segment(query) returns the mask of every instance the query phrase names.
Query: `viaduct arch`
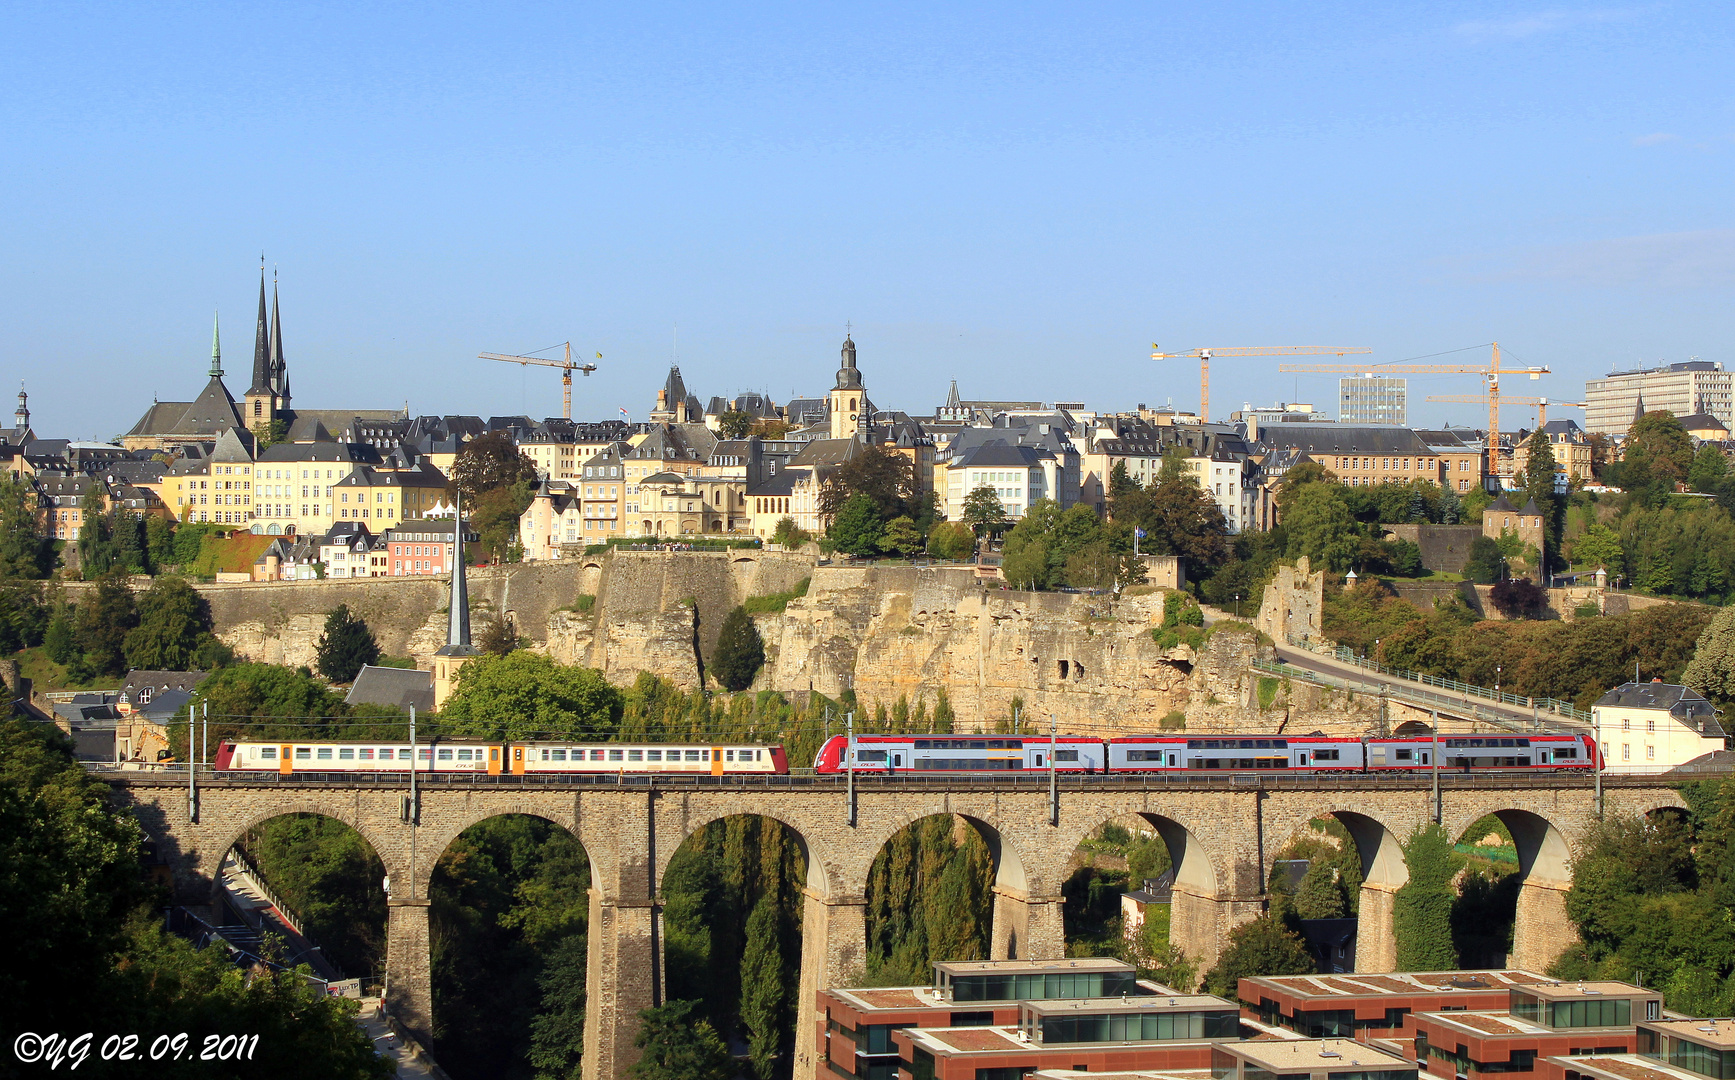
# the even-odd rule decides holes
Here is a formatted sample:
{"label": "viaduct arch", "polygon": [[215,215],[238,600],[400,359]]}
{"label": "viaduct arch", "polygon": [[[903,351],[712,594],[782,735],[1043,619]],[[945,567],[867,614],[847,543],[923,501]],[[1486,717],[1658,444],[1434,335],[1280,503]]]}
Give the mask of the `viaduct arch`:
{"label": "viaduct arch", "polygon": [[866,961],[866,882],[873,860],[894,832],[934,813],[962,815],[987,840],[996,865],[992,956],[1043,959],[1065,955],[1061,889],[1077,844],[1107,820],[1139,816],[1162,836],[1178,871],[1171,938],[1204,968],[1215,962],[1232,928],[1264,911],[1266,868],[1278,847],[1314,817],[1333,814],[1348,828],[1363,862],[1361,970],[1391,970],[1390,900],[1405,879],[1399,842],[1420,825],[1437,820],[1454,838],[1487,814],[1497,814],[1515,836],[1523,875],[1513,956],[1520,967],[1546,967],[1573,934],[1563,904],[1576,842],[1601,814],[1641,814],[1686,804],[1673,787],[1653,778],[1605,778],[1600,807],[1589,778],[1550,777],[1546,787],[1473,777],[1444,777],[1437,802],[1427,778],[1217,778],[1171,783],[1111,779],[1063,781],[1055,807],[1042,784],[960,780],[953,786],[865,780],[858,783],[853,825],[845,788],[836,784],[615,785],[424,784],[419,825],[401,820],[402,783],[228,780],[200,784],[196,817],[191,815],[185,778],[107,773],[117,800],[133,809],[172,877],[180,903],[208,904],[223,855],[249,825],[285,813],[318,813],[350,824],[374,847],[392,880],[386,946],[390,1005],[404,1026],[424,1037],[431,1026],[428,884],[438,857],[463,830],[489,817],[520,813],[543,818],[573,833],[591,860],[592,887],[584,1073],[587,1078],[621,1077],[636,1055],[637,1011],[661,1000],[660,881],[675,850],[706,823],[735,815],[762,815],[788,827],[806,856],[796,1074],[812,1074],[821,1019],[812,1012],[816,991],[857,979]]}

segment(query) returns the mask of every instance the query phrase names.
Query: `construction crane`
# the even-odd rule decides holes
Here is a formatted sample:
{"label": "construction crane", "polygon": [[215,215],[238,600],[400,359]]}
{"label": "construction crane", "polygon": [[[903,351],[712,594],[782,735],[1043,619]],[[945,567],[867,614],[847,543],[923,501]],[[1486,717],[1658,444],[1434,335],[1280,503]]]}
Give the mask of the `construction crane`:
{"label": "construction crane", "polygon": [[[1580,402],[1551,401],[1546,398],[1515,396],[1508,395],[1501,398],[1502,403],[1510,405],[1533,406],[1537,408],[1537,423],[1538,429],[1546,424],[1546,415],[1548,408],[1552,405],[1559,408],[1585,408],[1588,403]],[[1488,395],[1429,395],[1425,400],[1433,402],[1488,404]]]}
{"label": "construction crane", "polygon": [[[597,369],[595,363],[583,362],[575,363],[572,358],[570,342],[564,343],[565,355],[563,360],[553,360],[544,358],[506,354],[480,353],[479,358],[519,364],[523,366],[534,365],[555,368],[562,371],[563,393],[563,417],[570,420],[572,416],[571,405],[572,371],[577,370],[587,376]],[[599,352],[597,358],[602,358]]]}
{"label": "construction crane", "polygon": [[1288,355],[1345,355],[1370,353],[1372,349],[1359,347],[1334,347],[1300,346],[1200,348],[1181,353],[1162,353],[1158,345],[1153,343],[1152,360],[1197,358],[1200,362],[1200,421],[1209,421],[1209,363],[1212,358]]}
{"label": "construction crane", "polygon": [[1387,364],[1366,368],[1337,365],[1281,365],[1279,371],[1285,373],[1320,373],[1359,374],[1369,377],[1402,374],[1476,374],[1483,377],[1487,385],[1486,399],[1489,407],[1489,426],[1487,442],[1490,455],[1490,470],[1499,473],[1496,467],[1499,448],[1499,407],[1501,399],[1499,380],[1501,375],[1526,375],[1533,380],[1551,372],[1546,366],[1532,366],[1520,368],[1502,368],[1499,343],[1491,343],[1492,355],[1490,363],[1485,365],[1452,364],[1438,365]]}

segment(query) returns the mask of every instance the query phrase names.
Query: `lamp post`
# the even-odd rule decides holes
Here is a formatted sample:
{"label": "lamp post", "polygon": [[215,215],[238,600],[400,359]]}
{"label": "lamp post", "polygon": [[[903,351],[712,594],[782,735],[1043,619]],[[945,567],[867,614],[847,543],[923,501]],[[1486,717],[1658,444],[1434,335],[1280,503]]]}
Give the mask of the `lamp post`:
{"label": "lamp post", "polygon": [[1236,605],[1236,619],[1239,620],[1239,603],[1241,598],[1238,592],[1234,597]]}
{"label": "lamp post", "polygon": [[1497,663],[1497,675],[1495,688],[1497,695],[1500,691],[1500,687],[1502,671],[1502,666]]}

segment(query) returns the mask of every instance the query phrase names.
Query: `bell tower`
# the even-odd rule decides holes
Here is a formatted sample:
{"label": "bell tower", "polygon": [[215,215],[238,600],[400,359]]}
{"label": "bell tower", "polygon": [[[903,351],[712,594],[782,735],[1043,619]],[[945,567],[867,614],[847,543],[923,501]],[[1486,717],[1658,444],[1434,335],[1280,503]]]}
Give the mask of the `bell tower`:
{"label": "bell tower", "polygon": [[842,364],[837,373],[835,385],[829,396],[830,437],[834,439],[857,438],[863,433],[867,425],[867,401],[861,375],[856,363],[856,347],[848,333],[841,349]]}

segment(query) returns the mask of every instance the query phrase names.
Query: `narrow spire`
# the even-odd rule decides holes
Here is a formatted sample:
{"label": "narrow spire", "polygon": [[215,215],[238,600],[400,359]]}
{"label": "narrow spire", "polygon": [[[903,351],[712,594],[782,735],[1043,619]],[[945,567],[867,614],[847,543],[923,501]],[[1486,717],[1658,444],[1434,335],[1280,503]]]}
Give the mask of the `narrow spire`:
{"label": "narrow spire", "polygon": [[212,359],[210,374],[213,377],[220,377],[224,374],[221,367],[219,325],[217,315],[214,311],[213,330]]}
{"label": "narrow spire", "polygon": [[471,643],[470,622],[468,610],[463,541],[464,536],[462,490],[458,487],[455,498],[454,540],[454,556],[451,580],[449,606],[448,641],[436,654],[445,656],[469,656],[477,654]]}
{"label": "narrow spire", "polygon": [[272,293],[270,343],[270,386],[281,397],[287,397],[286,388],[286,369],[282,348],[281,325],[276,277],[274,271]]}
{"label": "narrow spire", "polygon": [[256,330],[256,337],[252,379],[249,393],[269,392],[270,386],[270,343],[264,269],[262,264]]}

